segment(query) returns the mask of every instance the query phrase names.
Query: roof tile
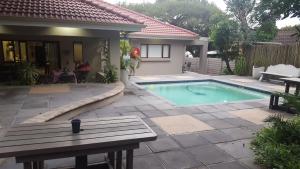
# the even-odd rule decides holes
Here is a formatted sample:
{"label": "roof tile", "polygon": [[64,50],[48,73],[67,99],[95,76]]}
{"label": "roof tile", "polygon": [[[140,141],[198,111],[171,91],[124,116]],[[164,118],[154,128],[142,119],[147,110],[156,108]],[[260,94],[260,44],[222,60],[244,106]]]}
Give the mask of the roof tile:
{"label": "roof tile", "polygon": [[134,19],[127,17],[125,17],[118,13],[111,10],[108,10],[92,3],[88,0],[0,0],[0,16],[5,17],[31,17],[41,19],[67,20],[74,21],[80,21],[91,22],[104,23],[127,24],[142,24]]}

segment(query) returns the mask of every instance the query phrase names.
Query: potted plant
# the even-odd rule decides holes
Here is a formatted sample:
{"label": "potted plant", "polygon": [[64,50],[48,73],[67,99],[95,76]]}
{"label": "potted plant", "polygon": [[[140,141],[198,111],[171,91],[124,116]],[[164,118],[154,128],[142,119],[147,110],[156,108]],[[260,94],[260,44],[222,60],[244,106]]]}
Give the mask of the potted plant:
{"label": "potted plant", "polygon": [[126,85],[128,83],[128,79],[129,75],[131,61],[130,58],[129,53],[131,49],[131,47],[128,41],[126,40],[121,40],[120,43],[120,51],[121,55],[120,62],[121,73],[120,78],[122,82]]}
{"label": "potted plant", "polygon": [[262,65],[264,65],[261,59],[257,58],[259,59],[255,59],[254,62],[254,64],[252,70],[252,77],[255,79],[259,79],[261,77],[261,73],[265,71],[265,67]]}

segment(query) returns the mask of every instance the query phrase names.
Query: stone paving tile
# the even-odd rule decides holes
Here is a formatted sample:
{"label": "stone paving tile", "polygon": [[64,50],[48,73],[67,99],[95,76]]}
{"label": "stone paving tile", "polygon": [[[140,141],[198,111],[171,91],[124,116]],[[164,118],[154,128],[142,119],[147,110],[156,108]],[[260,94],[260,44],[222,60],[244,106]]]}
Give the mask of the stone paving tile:
{"label": "stone paving tile", "polygon": [[161,110],[167,110],[174,109],[174,107],[172,105],[164,103],[160,104],[155,104],[153,105],[156,109]]}
{"label": "stone paving tile", "polygon": [[118,107],[114,108],[117,110],[114,110],[118,113],[134,112],[138,111],[136,107],[134,106],[121,106],[123,107]]}
{"label": "stone paving tile", "polygon": [[208,167],[204,166],[199,166],[199,167],[185,168],[183,169],[210,169]]}
{"label": "stone paving tile", "polygon": [[202,114],[195,114],[192,116],[197,117],[195,118],[202,120],[200,121],[204,121],[215,120],[216,118],[216,117],[210,114],[204,113]]}
{"label": "stone paving tile", "polygon": [[139,149],[136,149],[134,152],[134,156],[141,156],[145,155],[150,154],[152,153],[150,149],[147,145],[146,143],[141,143]]}
{"label": "stone paving tile", "polygon": [[173,109],[169,110],[162,110],[164,113],[170,116],[181,115],[186,113],[183,113],[177,110],[178,109],[171,110]]}
{"label": "stone paving tile", "polygon": [[237,159],[246,158],[252,157],[254,155],[251,149],[250,148],[250,144],[251,140],[247,139],[245,140],[241,140],[230,142],[223,143],[217,144],[217,146],[232,156]]}
{"label": "stone paving tile", "polygon": [[227,104],[217,104],[219,105],[215,105],[213,106],[220,110],[225,111],[231,111],[236,109]]}
{"label": "stone paving tile", "polygon": [[251,157],[252,158],[248,158],[240,159],[239,161],[240,163],[246,166],[250,169],[261,169],[261,167],[256,164],[255,163],[253,158]]}
{"label": "stone paving tile", "polygon": [[262,107],[262,108],[267,106],[263,103],[259,102],[247,102],[244,104],[246,104],[253,107],[254,108],[258,108]]}
{"label": "stone paving tile", "polygon": [[173,136],[173,137],[175,140],[177,142],[183,147],[185,148],[197,146],[203,145],[210,144],[210,142],[208,140],[196,133],[192,133],[194,134],[177,135]]}
{"label": "stone paving tile", "polygon": [[153,154],[150,154],[150,155],[134,157],[133,166],[133,168],[138,169],[165,169],[160,159]]}
{"label": "stone paving tile", "polygon": [[150,105],[140,105],[135,107],[137,108],[137,109],[141,111],[153,110],[157,110],[156,109],[154,106]]}
{"label": "stone paving tile", "polygon": [[254,109],[250,109],[234,111],[230,112],[230,114],[232,114],[241,118],[245,120],[249,121],[258,125],[263,124],[264,124],[264,120],[268,117],[274,114],[269,111],[257,108]]}
{"label": "stone paving tile", "polygon": [[245,139],[254,137],[254,132],[252,132],[249,130],[242,128],[231,128],[229,129],[222,129],[221,131],[232,137],[233,139],[237,140],[241,139]]}
{"label": "stone paving tile", "polygon": [[200,161],[206,165],[207,165],[224,162],[233,161],[234,159],[230,155],[226,153],[222,150],[217,147],[218,146],[212,145],[203,145],[205,146],[194,147],[187,149],[186,150],[192,154],[197,161]]}
{"label": "stone paving tile", "polygon": [[166,116],[167,114],[159,110],[145,110],[147,111],[142,111],[142,113],[146,115],[146,116],[150,118],[155,117],[157,117]]}
{"label": "stone paving tile", "polygon": [[230,136],[231,135],[225,134],[225,133],[218,130],[210,130],[212,131],[199,132],[200,136],[201,136],[208,140],[212,143],[219,143],[226,142],[234,140],[235,139]]}
{"label": "stone paving tile", "polygon": [[205,123],[189,115],[180,115],[176,116],[168,116],[152,118],[150,119],[166,132],[169,134],[180,134],[191,133],[201,131],[209,130],[213,130],[213,128]]}
{"label": "stone paving tile", "polygon": [[156,155],[166,164],[166,169],[178,169],[189,168],[199,166],[203,164],[201,163],[200,163],[193,159],[191,155],[183,151],[180,151],[176,150],[178,151],[173,151],[163,152]]}
{"label": "stone paving tile", "polygon": [[146,118],[146,117],[143,113],[139,112],[122,112],[124,113],[119,113],[123,116],[137,116],[141,118]]}
{"label": "stone paving tile", "polygon": [[210,169],[248,169],[248,168],[242,165],[238,162],[234,161],[234,162],[223,163],[212,165],[209,166]]}
{"label": "stone paving tile", "polygon": [[207,106],[205,105],[197,107],[197,108],[203,112],[210,113],[222,111],[216,107],[212,105]]}
{"label": "stone paving tile", "polygon": [[213,113],[209,113],[219,119],[230,118],[236,118],[236,116],[227,112],[217,112]]}
{"label": "stone paving tile", "polygon": [[48,101],[25,101],[22,107],[22,109],[37,109],[44,108],[48,108]]}
{"label": "stone paving tile", "polygon": [[150,149],[154,152],[161,152],[165,151],[172,150],[180,149],[180,146],[173,140],[169,137],[157,137],[159,138],[155,141],[145,143],[150,147]]}
{"label": "stone paving tile", "polygon": [[236,110],[245,109],[250,109],[254,107],[244,103],[235,103],[233,104],[229,104],[229,106],[235,108]]}
{"label": "stone paving tile", "polygon": [[176,110],[180,112],[182,114],[199,114],[206,113],[202,111],[196,107],[179,107],[181,108],[176,108]]}
{"label": "stone paving tile", "polygon": [[236,127],[241,127],[252,126],[257,125],[253,123],[240,118],[227,118],[222,120],[225,121]]}
{"label": "stone paving tile", "polygon": [[152,126],[151,129],[159,136],[164,136],[169,135],[159,127],[157,126]]}
{"label": "stone paving tile", "polygon": [[229,123],[226,122],[222,120],[216,119],[218,120],[212,120],[204,122],[210,126],[214,127],[216,129],[223,129],[230,128],[234,128],[234,126]]}

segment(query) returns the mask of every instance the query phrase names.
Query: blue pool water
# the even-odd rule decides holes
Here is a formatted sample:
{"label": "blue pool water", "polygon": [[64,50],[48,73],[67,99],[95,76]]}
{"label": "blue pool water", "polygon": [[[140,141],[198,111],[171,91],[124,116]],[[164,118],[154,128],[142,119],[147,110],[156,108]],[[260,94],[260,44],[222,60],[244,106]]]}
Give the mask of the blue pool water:
{"label": "blue pool water", "polygon": [[191,82],[177,83],[155,84],[149,84],[143,85],[145,89],[153,93],[166,99],[172,103],[179,106],[200,105],[207,104],[226,103],[249,100],[266,99],[269,95],[256,91],[225,84],[212,81],[204,81],[202,82]]}

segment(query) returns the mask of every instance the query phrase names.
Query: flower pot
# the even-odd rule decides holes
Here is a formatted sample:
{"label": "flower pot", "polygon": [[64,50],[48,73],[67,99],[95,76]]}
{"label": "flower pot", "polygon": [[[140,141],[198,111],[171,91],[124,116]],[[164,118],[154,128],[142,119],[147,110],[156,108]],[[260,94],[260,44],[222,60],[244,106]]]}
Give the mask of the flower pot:
{"label": "flower pot", "polygon": [[126,85],[128,84],[128,82],[129,72],[126,70],[122,69],[121,71],[121,75],[120,78],[122,82]]}
{"label": "flower pot", "polygon": [[253,78],[255,79],[259,79],[261,75],[262,71],[263,73],[265,69],[265,67],[257,67],[253,66],[252,75]]}

